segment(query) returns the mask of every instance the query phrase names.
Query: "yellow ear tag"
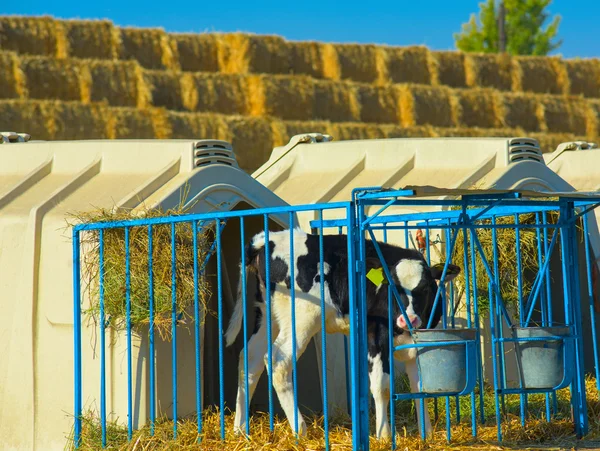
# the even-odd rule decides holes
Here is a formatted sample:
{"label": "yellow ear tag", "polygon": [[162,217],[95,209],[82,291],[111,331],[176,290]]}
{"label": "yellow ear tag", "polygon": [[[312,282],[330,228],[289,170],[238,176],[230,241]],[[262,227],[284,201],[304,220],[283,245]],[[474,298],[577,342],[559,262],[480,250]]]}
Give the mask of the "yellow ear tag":
{"label": "yellow ear tag", "polygon": [[377,286],[381,285],[385,278],[383,274],[383,268],[379,268],[375,269],[373,268],[367,273],[366,277],[373,283]]}

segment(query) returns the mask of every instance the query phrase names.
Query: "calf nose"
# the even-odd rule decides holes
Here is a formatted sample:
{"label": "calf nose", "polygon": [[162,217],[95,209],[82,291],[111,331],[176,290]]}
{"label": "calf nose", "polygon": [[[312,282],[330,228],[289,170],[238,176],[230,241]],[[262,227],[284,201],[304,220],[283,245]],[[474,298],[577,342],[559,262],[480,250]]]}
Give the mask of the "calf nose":
{"label": "calf nose", "polygon": [[[418,328],[421,324],[421,320],[418,315],[415,315],[407,314],[408,318],[410,321],[412,327],[414,328]],[[400,315],[397,321],[398,328],[407,329],[407,324],[404,315]]]}

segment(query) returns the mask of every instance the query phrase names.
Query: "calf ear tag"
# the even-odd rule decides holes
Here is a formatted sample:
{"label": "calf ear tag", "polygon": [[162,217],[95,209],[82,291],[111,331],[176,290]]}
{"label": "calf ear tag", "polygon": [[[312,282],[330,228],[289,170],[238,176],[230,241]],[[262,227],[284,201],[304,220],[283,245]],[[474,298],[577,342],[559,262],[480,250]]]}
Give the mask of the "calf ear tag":
{"label": "calf ear tag", "polygon": [[379,267],[381,268],[374,269],[376,268],[373,268],[368,272],[366,276],[371,282],[377,286],[381,285],[384,282],[385,278],[383,274],[383,268]]}

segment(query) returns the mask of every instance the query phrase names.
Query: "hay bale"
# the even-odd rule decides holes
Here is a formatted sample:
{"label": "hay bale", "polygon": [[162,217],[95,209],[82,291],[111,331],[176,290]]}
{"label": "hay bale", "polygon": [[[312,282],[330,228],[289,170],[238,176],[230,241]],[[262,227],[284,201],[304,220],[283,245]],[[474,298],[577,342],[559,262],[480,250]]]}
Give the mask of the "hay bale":
{"label": "hay bale", "polygon": [[[332,134],[332,124],[328,121],[281,121],[281,135],[277,145],[274,141],[274,146],[287,144],[292,137],[299,134],[308,133],[315,133]],[[337,140],[336,136],[333,138]]]}
{"label": "hay bale", "polygon": [[437,135],[434,128],[430,126],[423,126],[405,127],[394,125],[382,125],[381,128],[384,133],[386,138],[407,138],[430,137],[436,137]]}
{"label": "hay bale", "polygon": [[170,110],[184,110],[184,105],[180,80],[182,74],[172,71],[147,70],[143,72],[143,79],[145,84],[149,91],[151,104],[156,107],[163,107]]}
{"label": "hay bale", "polygon": [[179,60],[176,45],[165,32],[163,29],[120,28],[121,47],[119,53],[119,58],[126,60],[132,59],[137,61],[142,67],[150,69],[166,69],[179,70]]}
{"label": "hay bale", "polygon": [[600,97],[600,59],[594,58],[588,59],[576,59],[564,61],[570,84],[570,93],[574,95],[580,94],[586,97]]}
{"label": "hay bale", "polygon": [[399,108],[401,120],[401,124],[406,127],[429,124],[428,125],[447,127],[456,125],[457,121],[455,102],[453,99],[451,90],[445,87],[433,87],[414,85],[403,85],[397,87]]}
{"label": "hay bale", "polygon": [[219,72],[219,53],[218,42],[216,36],[212,34],[203,33],[197,34],[171,34],[171,39],[176,45],[180,68],[184,71],[201,72]]}
{"label": "hay bale", "polygon": [[511,90],[513,81],[513,64],[512,59],[509,55],[501,54],[469,54],[465,56],[465,73],[467,86],[474,87],[495,88],[501,90]]}
{"label": "hay bale", "polygon": [[168,111],[167,116],[172,132],[171,139],[223,139],[227,131],[227,125],[221,115],[208,114],[204,113],[187,113]]}
{"label": "hay bale", "polygon": [[538,57],[530,56],[524,57],[520,56],[515,58],[515,64],[518,70],[520,77],[519,90],[530,92],[549,94],[560,94],[567,93],[569,82],[564,65],[561,59],[553,57]]}
{"label": "hay bale", "polygon": [[86,105],[76,102],[54,102],[52,112],[55,127],[53,139],[60,140],[97,139],[107,139],[108,110],[104,105]]}
{"label": "hay bale", "polygon": [[542,152],[547,153],[555,151],[559,144],[565,142],[578,140],[584,138],[582,137],[577,138],[573,134],[563,133],[532,133],[528,135],[535,139],[539,142]]}
{"label": "hay bale", "polygon": [[238,163],[241,169],[249,173],[255,170],[268,160],[273,148],[273,134],[270,121],[262,118],[253,118],[231,117],[232,116],[223,118],[226,124],[223,139],[231,143],[235,152]]}
{"label": "hay bale", "polygon": [[360,104],[356,85],[331,81],[315,81],[314,87],[315,109],[312,117],[318,120],[322,119],[334,122],[348,122],[360,120]]}
{"label": "hay bale", "polygon": [[465,54],[460,52],[450,51],[435,51],[430,53],[436,62],[437,70],[437,76],[439,84],[460,88],[467,87],[465,68]]}
{"label": "hay bale", "polygon": [[6,52],[0,51],[0,73],[0,98],[17,98],[24,97],[26,93],[26,85],[23,74],[20,68],[18,57],[15,52]]}
{"label": "hay bale", "polygon": [[152,139],[156,138],[153,122],[153,117],[151,111],[147,109],[143,110],[133,108],[119,107],[109,108],[109,114],[107,128],[107,134],[109,139]]}
{"label": "hay bale", "polygon": [[593,125],[595,121],[595,128],[590,129],[588,128],[588,135],[593,139],[597,139],[600,135],[600,100],[588,100],[587,104],[588,103],[591,115],[591,120],[587,125]]}
{"label": "hay bale", "polygon": [[244,115],[249,114],[248,84],[248,80],[246,76],[234,74],[218,74],[188,73],[182,76],[181,80],[182,94],[184,106],[189,111],[229,114],[240,114]]}
{"label": "hay bale", "polygon": [[[373,45],[347,44],[333,45],[329,43],[326,47],[325,64],[327,78],[337,79],[345,79],[362,82],[373,83],[379,80],[381,76],[380,72],[384,68],[385,62],[385,56],[381,47]],[[335,67],[337,62],[338,67]]]}
{"label": "hay bale", "polygon": [[25,78],[29,97],[35,99],[71,100],[80,101],[82,98],[82,90],[81,75],[84,68],[82,61],[72,60],[60,60],[46,57],[34,56],[25,56],[20,61],[20,66]]}
{"label": "hay bale", "polygon": [[52,107],[50,103],[46,101],[12,100],[0,100],[0,129],[31,134],[32,139],[47,140],[53,139],[54,127],[51,122],[52,118]]}
{"label": "hay bale", "polygon": [[440,137],[509,137],[522,136],[523,131],[517,128],[481,128],[477,127],[469,128],[457,127],[459,128],[436,128],[435,131],[436,135]]}
{"label": "hay bale", "polygon": [[150,100],[150,95],[142,77],[142,72],[138,63],[134,62],[92,60],[85,62],[91,74],[90,99],[93,102],[106,102],[112,106],[144,107],[148,105]]}
{"label": "hay bale", "polygon": [[389,47],[383,48],[386,60],[384,65],[387,70],[387,75],[385,78],[382,70],[382,80],[388,80],[393,83],[437,84],[438,80],[436,62],[427,48],[423,46],[414,46],[410,47]]}
{"label": "hay bale", "polygon": [[250,102],[250,114],[256,116],[270,116],[288,120],[308,120],[312,118],[315,107],[314,80],[307,76],[284,76],[249,76],[247,96]]}
{"label": "hay bale", "polygon": [[118,58],[120,45],[120,33],[110,20],[68,20],[63,22],[64,27],[69,49],[69,53],[70,57],[100,59],[113,59]]}
{"label": "hay bale", "polygon": [[459,111],[458,115],[459,119],[459,123],[461,127],[476,127],[491,128],[500,127],[503,121],[504,116],[501,104],[501,99],[498,93],[493,90],[487,89],[468,89],[466,90],[456,90]]}
{"label": "hay bale", "polygon": [[585,135],[587,131],[587,120],[590,113],[587,109],[587,105],[582,100],[575,97],[557,96],[546,95],[541,97],[541,105],[540,114],[543,119],[544,126],[544,130],[553,133],[571,133]]}
{"label": "hay bale", "polygon": [[67,56],[67,44],[62,23],[56,21],[49,16],[33,17],[5,16],[0,18],[0,50],[11,50],[20,54],[41,55],[63,58]]}
{"label": "hay bale", "polygon": [[501,97],[504,113],[504,123],[506,127],[515,128],[521,128],[529,132],[541,131],[543,125],[540,121],[539,112],[540,105],[539,96],[517,93],[507,93]]}
{"label": "hay bale", "polygon": [[262,73],[285,74],[290,72],[289,59],[289,45],[279,36],[260,36],[238,33],[216,35],[219,45],[219,66],[221,72],[242,74],[251,73]]}
{"label": "hay bale", "polygon": [[368,85],[360,85],[357,87],[360,104],[360,121],[365,122],[395,124],[400,122],[400,114],[398,102],[398,92],[394,87],[390,85],[383,87]]}
{"label": "hay bale", "polygon": [[289,42],[289,59],[290,73],[307,75],[316,78],[325,78],[323,54],[324,44],[316,42]]}
{"label": "hay bale", "polygon": [[366,124],[344,123],[336,123],[331,125],[332,134],[337,141],[348,140],[375,139],[382,139],[386,137],[386,133],[382,126],[375,124]]}

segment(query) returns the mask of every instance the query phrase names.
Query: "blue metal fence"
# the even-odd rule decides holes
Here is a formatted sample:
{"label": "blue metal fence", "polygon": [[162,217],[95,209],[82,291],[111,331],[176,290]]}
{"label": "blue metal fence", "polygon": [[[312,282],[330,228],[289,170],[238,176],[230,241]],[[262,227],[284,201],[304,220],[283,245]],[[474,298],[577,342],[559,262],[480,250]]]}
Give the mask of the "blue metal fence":
{"label": "blue metal fence", "polygon": [[[595,316],[592,255],[587,219],[600,199],[583,200],[564,197],[554,200],[522,200],[518,194],[466,196],[456,200],[416,199],[411,191],[391,191],[373,187],[353,190],[351,202],[187,215],[77,225],[73,230],[74,342],[74,385],[75,445],[79,443],[82,431],[81,416],[83,412],[81,277],[81,234],[96,233],[99,241],[100,405],[102,444],[106,447],[106,328],[110,326],[105,316],[105,292],[104,243],[106,230],[123,230],[125,238],[125,303],[127,350],[127,417],[128,439],[133,435],[133,387],[131,304],[130,231],[134,228],[145,228],[148,233],[148,307],[149,421],[152,435],[157,417],[155,350],[153,229],[159,226],[171,226],[171,345],[173,438],[178,437],[178,368],[177,341],[178,321],[182,313],[178,309],[176,291],[177,280],[176,225],[189,224],[193,235],[194,311],[194,354],[186,357],[195,359],[195,403],[199,438],[203,432],[202,411],[202,377],[209,369],[202,366],[201,349],[199,285],[210,259],[216,259],[216,289],[218,336],[220,437],[225,438],[225,403],[224,354],[223,231],[227,224],[239,223],[240,235],[235,258],[245,262],[245,246],[250,238],[246,224],[250,217],[262,218],[267,253],[270,245],[269,232],[273,218],[289,227],[290,273],[295,274],[294,230],[298,213],[314,214],[311,226],[319,235],[322,393],[324,421],[324,447],[330,449],[328,400],[325,271],[323,237],[326,231],[345,232],[347,237],[349,314],[349,336],[345,342],[347,399],[352,420],[353,450],[367,450],[369,446],[369,403],[370,395],[367,354],[366,269],[366,239],[376,243],[375,234],[381,232],[385,243],[392,231],[404,232],[405,247],[411,247],[413,230],[425,231],[425,259],[429,264],[432,258],[430,232],[444,237],[440,258],[444,265],[434,304],[442,307],[440,329],[457,330],[456,286],[443,283],[454,254],[458,235],[463,237],[462,258],[466,327],[476,331],[475,338],[456,341],[418,342],[396,346],[393,340],[394,325],[390,313],[388,324],[391,401],[389,407],[392,437],[391,448],[395,449],[395,400],[420,400],[420,434],[425,437],[425,399],[434,399],[436,419],[438,414],[438,398],[444,398],[447,440],[451,439],[452,414],[451,399],[455,400],[455,423],[460,422],[460,403],[470,399],[472,434],[477,436],[477,425],[485,423],[483,406],[484,380],[481,347],[481,299],[486,296],[492,347],[493,385],[498,439],[502,440],[502,424],[506,396],[515,394],[521,397],[521,423],[526,422],[528,394],[545,393],[545,415],[548,422],[557,411],[556,389],[570,386],[575,430],[578,436],[586,435],[588,427],[583,358],[584,352],[577,237],[577,223],[582,221],[585,256],[585,291],[589,308],[596,379],[599,371]],[[396,393],[393,361],[396,352],[416,348],[418,354],[428,349],[458,347],[465,348],[464,370],[466,377],[465,389],[453,392]],[[527,389],[520,374],[518,387],[508,387],[506,346],[540,342],[562,342],[564,376],[561,385]],[[517,306],[518,318],[513,318],[502,295],[497,238],[498,230],[515,230],[515,240],[518,295]],[[274,430],[273,345],[278,331],[272,328],[270,262],[266,259],[265,297],[269,427]],[[292,348],[291,355],[294,413],[290,421],[293,431],[299,431],[296,317],[297,295],[293,281],[290,286]],[[535,232],[537,271],[529,293],[523,289],[522,234],[527,230]],[[250,383],[248,346],[244,345],[238,370],[243,374],[244,432],[250,434],[250,399],[253,388]],[[526,338],[513,336],[516,328],[529,328],[537,317],[543,329],[561,324],[569,328],[569,334]],[[551,288],[550,262],[558,245],[561,254],[563,286],[562,304]],[[388,311],[397,303],[413,339],[415,333],[402,303],[398,287],[391,283],[388,292]],[[204,261],[198,261],[198,235],[209,229],[214,231],[214,241]],[[246,271],[241,271],[244,344],[249,335]],[[389,208],[399,206],[435,208],[439,211],[405,214],[386,214]],[[490,262],[479,238],[481,231],[489,231],[493,243]],[[392,280],[392,273],[379,248],[374,244],[387,280]],[[535,215],[535,223],[520,223],[524,214]],[[486,290],[480,293],[478,281],[482,276],[488,281]],[[324,212],[336,212],[336,220],[323,219]],[[500,224],[498,219],[512,217],[513,224]],[[484,273],[477,273],[477,260],[484,266]],[[548,213],[558,214],[558,221],[549,220]]]}

